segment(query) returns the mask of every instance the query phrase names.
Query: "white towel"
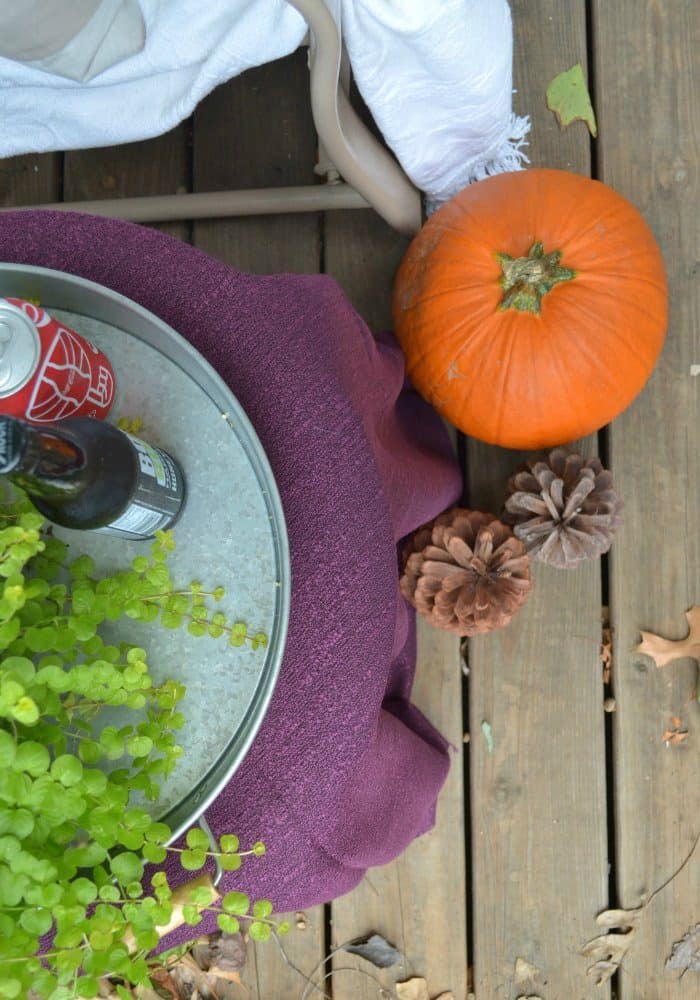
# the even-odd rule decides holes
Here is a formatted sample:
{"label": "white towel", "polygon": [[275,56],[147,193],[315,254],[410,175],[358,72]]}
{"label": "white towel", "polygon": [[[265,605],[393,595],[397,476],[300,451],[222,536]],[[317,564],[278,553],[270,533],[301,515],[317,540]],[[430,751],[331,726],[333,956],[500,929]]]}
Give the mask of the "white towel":
{"label": "white towel", "polygon": [[[527,119],[514,117],[511,108],[512,30],[507,0],[335,0],[340,5],[342,32],[357,83],[366,103],[409,177],[437,203],[476,178],[522,166]],[[284,56],[300,46],[308,28],[299,13],[283,0],[139,0],[147,32],[144,48],[82,84],[6,58],[0,58],[0,155],[103,146],[148,138],[165,132],[190,115],[201,99],[219,84],[251,67]]]}

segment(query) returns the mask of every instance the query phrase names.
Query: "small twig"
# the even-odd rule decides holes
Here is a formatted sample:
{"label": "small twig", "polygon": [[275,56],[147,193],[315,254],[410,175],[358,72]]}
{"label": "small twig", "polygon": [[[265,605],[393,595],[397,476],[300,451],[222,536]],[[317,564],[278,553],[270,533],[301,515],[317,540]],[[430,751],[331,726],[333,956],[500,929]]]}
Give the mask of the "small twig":
{"label": "small twig", "polygon": [[674,873],[667,878],[664,882],[651,893],[646,902],[642,905],[641,909],[646,909],[654,898],[668,886],[680,874],[690,861],[700,841],[700,832],[698,832],[689,853]]}

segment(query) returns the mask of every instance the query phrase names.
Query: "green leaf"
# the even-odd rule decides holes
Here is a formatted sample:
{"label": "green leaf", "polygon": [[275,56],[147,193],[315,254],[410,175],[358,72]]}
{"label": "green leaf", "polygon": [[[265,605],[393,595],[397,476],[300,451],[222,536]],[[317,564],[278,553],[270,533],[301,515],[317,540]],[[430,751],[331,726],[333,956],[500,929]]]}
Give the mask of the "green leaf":
{"label": "green leaf", "polygon": [[143,856],[149,863],[160,864],[167,858],[167,852],[165,848],[156,844],[147,842],[143,844],[142,851]]}
{"label": "green leaf", "polygon": [[206,861],[206,853],[202,850],[185,850],[180,856],[180,860],[182,867],[186,870],[193,871],[201,869],[204,865]]}
{"label": "green leaf", "polygon": [[288,934],[291,929],[291,925],[288,921],[283,921],[278,925],[277,930],[278,934],[283,935]]}
{"label": "green leaf", "polygon": [[224,855],[219,859],[223,870],[228,871],[236,871],[240,868],[242,863],[240,854],[232,854]]}
{"label": "green leaf", "polygon": [[577,63],[567,71],[561,73],[554,78],[549,85],[546,92],[547,107],[556,115],[561,127],[565,127],[575,121],[580,120],[586,123],[592,136],[597,137],[597,127],[595,115],[581,64]]}
{"label": "green leaf", "polygon": [[126,884],[135,880],[141,880],[143,873],[143,864],[140,858],[135,854],[127,851],[121,853],[110,859],[110,867],[112,872],[121,883]]}
{"label": "green leaf", "polygon": [[253,907],[253,916],[260,920],[267,918],[273,913],[273,904],[268,900],[264,899],[262,900],[256,901]]}
{"label": "green leaf", "polygon": [[233,916],[226,913],[219,913],[217,917],[217,922],[218,926],[224,933],[233,934],[238,933],[240,929],[239,921]]}
{"label": "green leaf", "polygon": [[111,902],[119,900],[121,898],[121,894],[119,888],[113,884],[109,883],[101,886],[98,893],[100,899],[106,902]]}
{"label": "green leaf", "polygon": [[270,936],[271,932],[271,928],[269,924],[263,923],[258,921],[254,921],[249,925],[248,932],[251,939],[255,941],[266,941]]}
{"label": "green leaf", "polygon": [[212,901],[211,891],[206,886],[200,885],[190,890],[188,898],[190,903],[199,906],[208,906]]}
{"label": "green leaf", "polygon": [[220,837],[220,848],[222,852],[226,852],[228,853],[237,851],[240,845],[239,839],[236,835],[230,834],[225,834]]}
{"label": "green leaf", "polygon": [[20,981],[14,978],[8,978],[0,982],[0,997],[12,1000],[20,996],[22,985]]}
{"label": "green leaf", "polygon": [[77,995],[83,998],[92,998],[99,995],[100,985],[98,980],[90,975],[89,977],[84,976],[77,978],[76,985]]}
{"label": "green leaf", "polygon": [[151,823],[150,829],[145,832],[146,839],[153,842],[164,844],[170,839],[171,831],[167,824],[160,822]]}
{"label": "green leaf", "polygon": [[153,740],[149,737],[141,735],[135,735],[126,740],[126,748],[128,752],[132,757],[139,758],[148,756],[153,748]]}
{"label": "green leaf", "polygon": [[95,566],[93,561],[89,556],[83,555],[73,561],[69,566],[69,570],[73,579],[82,579],[91,576],[95,571]]}
{"label": "green leaf", "polygon": [[0,768],[4,769],[10,767],[14,760],[16,752],[16,744],[11,734],[4,730],[0,730]]}
{"label": "green leaf", "polygon": [[34,665],[31,660],[25,657],[15,656],[8,656],[2,662],[3,677],[10,677],[18,682],[26,689],[33,681],[36,673]]}
{"label": "green leaf", "polygon": [[261,857],[266,854],[266,848],[264,843],[258,840],[253,846],[252,850],[255,856]]}
{"label": "green leaf", "polygon": [[198,849],[207,851],[209,847],[209,839],[205,833],[198,827],[188,830],[186,837],[187,846],[193,849]]}
{"label": "green leaf", "polygon": [[19,699],[19,700],[11,710],[11,715],[19,722],[24,725],[30,726],[36,723],[39,717],[39,710],[34,700],[30,697],[25,695]]}
{"label": "green leaf", "polygon": [[43,909],[25,909],[20,916],[19,922],[24,929],[33,934],[40,936],[48,932],[53,924],[53,919],[49,910]]}
{"label": "green leaf", "polygon": [[97,897],[98,893],[96,885],[88,879],[83,877],[78,877],[72,881],[70,888],[70,893],[79,904],[88,905],[94,901]]}
{"label": "green leaf", "polygon": [[65,754],[56,758],[51,765],[51,773],[52,777],[66,787],[71,787],[77,785],[82,781],[83,775],[83,767],[80,761],[74,756],[70,754]]}
{"label": "green leaf", "polygon": [[197,907],[190,904],[183,906],[182,914],[184,921],[191,926],[195,926],[200,923],[202,919],[202,915]]}
{"label": "green leaf", "polygon": [[33,776],[37,776],[47,771],[50,764],[50,759],[48,751],[45,746],[34,741],[24,741],[18,747],[13,764],[13,768],[17,770],[26,771]]}
{"label": "green leaf", "polygon": [[224,895],[221,901],[221,906],[227,913],[239,915],[243,915],[248,912],[250,904],[249,896],[242,892],[237,891],[233,891]]}

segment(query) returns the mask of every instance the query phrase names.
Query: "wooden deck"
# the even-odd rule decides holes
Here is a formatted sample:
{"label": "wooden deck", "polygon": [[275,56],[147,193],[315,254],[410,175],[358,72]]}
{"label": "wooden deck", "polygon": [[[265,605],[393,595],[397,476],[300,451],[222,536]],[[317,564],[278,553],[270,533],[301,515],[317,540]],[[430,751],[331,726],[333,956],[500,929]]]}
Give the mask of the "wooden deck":
{"label": "wooden deck", "polygon": [[[689,0],[514,0],[516,110],[532,115],[531,162],[597,176],[624,194],[644,213],[664,251],[671,291],[671,320],[664,354],[644,394],[609,428],[582,444],[610,464],[626,503],[625,524],[609,559],[569,574],[537,568],[534,597],[508,631],[468,643],[469,675],[462,674],[458,644],[446,635],[421,627],[415,701],[457,748],[438,810],[438,825],[394,863],[371,871],[356,892],[311,912],[285,942],[291,962],[322,986],[334,1000],[395,996],[393,981],[424,976],[431,998],[451,990],[455,1000],[508,1000],[535,995],[543,1000],[689,1000],[700,997],[700,974],[665,971],[672,945],[700,920],[700,849],[644,911],[621,969],[606,986],[595,987],[579,949],[599,932],[595,915],[609,907],[637,908],[683,864],[700,830],[699,715],[694,662],[681,661],[661,670],[633,651],[641,626],[675,638],[685,634],[684,611],[700,600],[700,383],[690,368],[700,362],[700,114],[700,5]],[[154,141],[111,149],[22,157],[0,163],[0,200],[12,204],[312,182],[316,142],[308,107],[304,52],[249,73],[212,93],[187,124]],[[257,272],[324,271],[336,277],[373,329],[390,325],[390,282],[407,243],[369,211],[173,224],[168,230],[237,267]],[[545,88],[554,75],[580,61],[587,69],[601,131],[593,143],[581,122],[561,132],[545,104]],[[503,483],[519,456],[461,440],[468,504],[498,511]],[[307,985],[270,944],[257,949],[246,970],[247,998],[299,1000]],[[373,929],[383,934],[405,954],[405,965],[382,972],[334,948]],[[609,604],[614,641],[612,676],[605,684],[600,655],[603,608]],[[669,747],[661,739],[673,716],[690,734],[685,742]],[[606,714],[602,704],[614,696],[616,711]],[[483,723],[490,725],[492,748],[484,737]]]}

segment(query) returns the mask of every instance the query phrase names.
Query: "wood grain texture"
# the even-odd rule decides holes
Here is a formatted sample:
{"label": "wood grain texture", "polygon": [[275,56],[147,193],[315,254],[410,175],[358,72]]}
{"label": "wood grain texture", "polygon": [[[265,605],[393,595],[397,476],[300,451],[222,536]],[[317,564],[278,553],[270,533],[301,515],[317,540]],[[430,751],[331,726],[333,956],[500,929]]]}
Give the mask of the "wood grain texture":
{"label": "wood grain texture", "polygon": [[44,154],[30,154],[0,159],[0,207],[36,205],[58,201],[61,197],[61,178],[63,153],[46,153]]}
{"label": "wood grain texture", "polygon": [[[194,191],[208,191],[270,187],[314,183],[317,143],[310,109],[307,50],[303,47],[289,57],[251,70],[218,88],[199,105],[194,115]],[[318,272],[321,250],[320,213],[284,215],[195,222],[194,243],[233,266],[257,273],[294,272]]]}
{"label": "wood grain texture", "polygon": [[[306,50],[300,50],[288,58],[241,75],[211,94],[196,110],[193,135],[194,190],[218,190],[312,182],[316,143],[309,108]],[[256,273],[291,271],[319,272],[321,263],[319,219],[318,215],[261,217],[196,222],[193,227],[193,243],[234,267]],[[285,961],[274,940],[249,947],[249,961],[241,976],[247,992],[239,992],[250,1000],[298,1000],[307,984],[301,974]],[[316,906],[305,911],[305,928],[297,928],[294,914],[287,915],[293,930],[280,941],[292,964],[308,977],[324,958],[325,928],[324,906]]]}
{"label": "wood grain texture", "polygon": [[[606,906],[608,877],[603,690],[600,661],[600,565],[597,561],[570,573],[535,564],[533,593],[527,605],[506,630],[469,641],[469,676],[474,950],[474,981],[476,996],[507,1000],[530,993],[553,998],[609,997],[609,987],[595,988],[586,975],[587,961],[576,953],[596,931],[594,916]],[[549,0],[524,0],[512,4],[515,42],[515,109],[533,116],[529,152],[532,163],[589,174],[589,135],[580,123],[561,133],[546,105],[545,91],[553,76],[577,62],[586,63],[585,3],[560,4]],[[519,454],[467,441],[469,505],[498,513],[502,508],[507,480],[520,463]],[[541,970],[531,982],[518,983],[514,971],[519,957]],[[590,454],[596,450],[594,438],[580,444]]]}
{"label": "wood grain texture", "polygon": [[[183,123],[166,134],[149,140],[93,149],[71,151],[64,153],[63,195],[65,201],[73,201],[173,194],[187,192],[190,187],[190,175],[188,143],[189,124]],[[159,223],[154,228],[181,239],[188,239],[189,233],[187,222]]]}
{"label": "wood grain texture", "polygon": [[[614,685],[618,708],[615,717],[618,888],[621,905],[634,908],[678,869],[700,831],[699,741],[700,713],[693,697],[697,668],[689,661],[678,661],[662,669],[634,651],[642,627],[675,639],[687,633],[683,611],[700,601],[700,498],[700,383],[689,371],[700,358],[700,119],[697,96],[700,80],[700,7],[678,0],[668,3],[623,1],[594,3],[595,50],[601,179],[625,195],[641,210],[661,245],[668,276],[671,306],[667,340],[657,368],[639,399],[610,426],[611,456],[616,485],[626,499],[625,528],[613,549],[611,602],[615,635]],[[700,850],[691,863],[650,905],[620,974],[619,993],[623,1000],[700,998],[700,976],[663,970],[673,943],[700,919]],[[666,748],[661,737],[675,715],[690,732],[686,743]]]}
{"label": "wood grain texture", "polygon": [[450,773],[438,799],[436,824],[432,831],[414,841],[397,860],[385,866],[371,869],[356,890],[332,903],[332,948],[373,931],[383,934],[404,956],[403,962],[381,972],[366,961],[341,951],[333,957],[333,1000],[375,1000],[379,983],[385,988],[415,975],[427,979],[431,997],[451,990],[456,998],[465,999],[467,990],[467,955],[465,886],[463,764],[463,740],[461,694],[462,677],[458,645],[454,637],[419,621],[417,668],[412,700],[453,744]]}

